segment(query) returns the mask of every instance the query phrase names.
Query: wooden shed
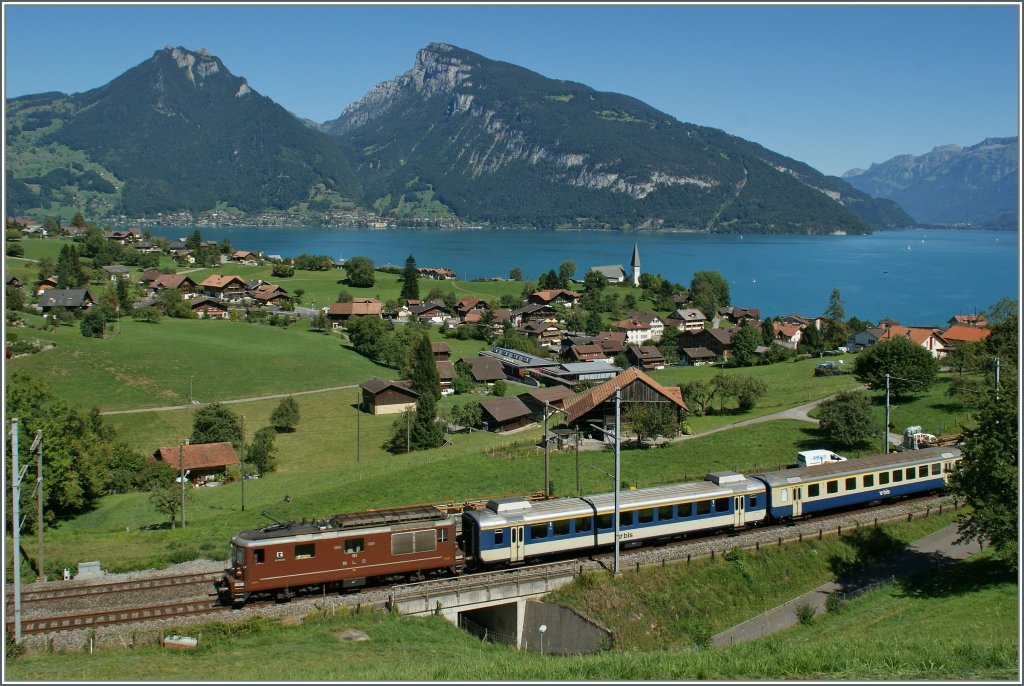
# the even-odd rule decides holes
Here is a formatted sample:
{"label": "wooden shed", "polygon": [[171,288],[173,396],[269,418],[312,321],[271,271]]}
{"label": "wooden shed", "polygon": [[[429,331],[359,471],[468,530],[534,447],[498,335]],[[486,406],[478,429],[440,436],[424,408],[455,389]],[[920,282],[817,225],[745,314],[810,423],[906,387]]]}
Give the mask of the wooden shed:
{"label": "wooden shed", "polygon": [[419,394],[404,381],[386,380],[375,377],[360,385],[362,392],[362,409],[375,415],[398,413],[415,407]]}

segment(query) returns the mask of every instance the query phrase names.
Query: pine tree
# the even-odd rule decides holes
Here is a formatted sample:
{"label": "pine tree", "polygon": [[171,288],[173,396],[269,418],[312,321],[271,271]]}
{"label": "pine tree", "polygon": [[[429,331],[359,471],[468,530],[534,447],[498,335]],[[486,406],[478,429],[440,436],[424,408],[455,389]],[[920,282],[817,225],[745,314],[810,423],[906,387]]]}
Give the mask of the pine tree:
{"label": "pine tree", "polygon": [[403,284],[400,296],[401,299],[406,300],[419,299],[419,289],[417,275],[415,258],[411,255],[407,259],[402,274]]}
{"label": "pine tree", "polygon": [[56,263],[57,275],[57,288],[62,289],[67,289],[76,288],[84,284],[87,280],[80,263],[77,250],[72,244],[65,244],[61,249]]}
{"label": "pine tree", "polygon": [[443,442],[443,433],[441,425],[437,421],[437,403],[440,398],[440,379],[432,352],[429,336],[425,333],[413,349],[413,365],[410,385],[419,395],[410,432],[410,443],[413,449],[419,450],[439,447]]}

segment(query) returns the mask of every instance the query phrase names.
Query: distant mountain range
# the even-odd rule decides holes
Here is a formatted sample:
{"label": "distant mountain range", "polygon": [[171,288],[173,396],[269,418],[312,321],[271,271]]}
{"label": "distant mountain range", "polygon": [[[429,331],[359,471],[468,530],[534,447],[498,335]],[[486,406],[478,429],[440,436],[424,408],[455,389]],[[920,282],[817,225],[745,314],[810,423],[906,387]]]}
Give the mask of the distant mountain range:
{"label": "distant mountain range", "polygon": [[1017,137],[988,138],[978,144],[963,148],[957,145],[936,146],[931,152],[919,156],[901,155],[879,164],[872,164],[868,170],[856,169],[846,172],[842,177],[855,187],[875,197],[893,200],[903,207],[918,223],[934,225],[962,225],[998,229],[1017,229],[1019,225],[1019,141]]}
{"label": "distant mountain range", "polygon": [[826,176],[805,164],[719,130],[683,123],[629,96],[599,92],[581,84],[552,79],[448,45],[435,43],[418,52],[412,70],[378,86],[334,120],[321,124],[300,120],[250,87],[208,52],[167,47],[106,85],[82,94],[46,93],[7,100],[7,214],[66,215],[80,209],[90,219],[153,217],[231,218],[286,217],[310,224],[335,224],[379,217],[402,222],[442,221],[456,224],[763,233],[866,233],[875,229],[913,225],[913,220],[891,199],[876,199],[839,178]]}

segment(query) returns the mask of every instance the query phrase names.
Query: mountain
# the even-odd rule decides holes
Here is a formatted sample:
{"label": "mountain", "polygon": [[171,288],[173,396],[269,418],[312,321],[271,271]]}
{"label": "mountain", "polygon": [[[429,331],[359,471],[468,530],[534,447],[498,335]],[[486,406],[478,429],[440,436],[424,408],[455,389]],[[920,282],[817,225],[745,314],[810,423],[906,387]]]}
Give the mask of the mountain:
{"label": "mountain", "polygon": [[975,145],[964,148],[957,145],[936,146],[931,152],[919,156],[901,155],[882,163],[872,164],[868,170],[856,169],[846,172],[842,177],[853,186],[875,197],[890,199],[896,202],[921,223],[944,225],[970,225],[989,228],[1016,229],[1019,224],[1018,206],[1019,176],[1019,142],[1017,136],[1006,138],[988,138]]}
{"label": "mountain", "polygon": [[185,210],[195,213],[216,208],[236,208],[245,213],[287,209],[322,195],[359,196],[359,180],[333,138],[309,129],[283,108],[252,89],[244,79],[231,74],[221,61],[205,52],[167,47],[106,85],[81,94],[48,93],[8,100],[8,190],[12,200],[8,213],[77,201],[88,206],[93,213],[102,209],[133,217]]}
{"label": "mountain", "polygon": [[599,92],[576,82],[548,79],[529,70],[437,42],[418,52],[411,70],[378,86],[319,129],[339,137],[360,175],[365,193],[362,200],[382,213],[408,210],[426,204],[441,206],[470,221],[495,224],[601,228],[668,228],[728,232],[865,233],[876,227],[907,226],[914,222],[893,202],[875,200],[836,177],[826,177],[809,166],[719,130],[684,123],[633,98],[621,94]]}

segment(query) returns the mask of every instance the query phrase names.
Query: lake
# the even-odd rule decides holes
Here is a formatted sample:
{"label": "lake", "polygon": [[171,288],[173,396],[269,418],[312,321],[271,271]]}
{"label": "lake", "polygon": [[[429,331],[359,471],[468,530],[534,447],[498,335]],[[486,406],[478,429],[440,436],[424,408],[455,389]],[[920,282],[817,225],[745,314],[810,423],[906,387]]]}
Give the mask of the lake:
{"label": "lake", "polygon": [[[390,263],[401,267],[411,253],[419,267],[448,267],[462,280],[508,276],[510,268],[520,266],[525,278],[536,281],[540,275],[570,259],[577,265],[576,278],[580,279],[591,266],[621,264],[628,272],[634,241],[638,244],[642,272],[654,273],[688,287],[695,271],[717,271],[729,281],[732,305],[760,308],[762,316],[821,314],[827,306],[832,289],[839,289],[847,315],[875,322],[889,316],[906,325],[943,326],[952,315],[985,309],[1003,297],[1019,299],[1019,236],[1014,232],[926,229],[886,231],[867,236],[727,235],[694,233],[612,232],[511,229],[475,229],[451,230],[227,227],[200,227],[205,240],[229,240],[236,250],[249,250],[287,257],[308,253],[344,259],[365,255],[377,265]],[[153,227],[153,234],[176,238],[190,235],[195,227]]]}

